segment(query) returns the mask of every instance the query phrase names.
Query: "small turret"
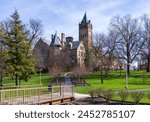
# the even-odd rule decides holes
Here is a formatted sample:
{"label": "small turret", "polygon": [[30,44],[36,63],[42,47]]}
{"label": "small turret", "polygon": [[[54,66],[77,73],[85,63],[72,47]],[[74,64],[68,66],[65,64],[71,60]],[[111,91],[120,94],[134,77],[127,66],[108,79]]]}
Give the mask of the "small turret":
{"label": "small turret", "polygon": [[51,42],[50,46],[61,46],[61,41],[59,37],[57,35],[57,31],[54,36],[53,34],[51,37]]}

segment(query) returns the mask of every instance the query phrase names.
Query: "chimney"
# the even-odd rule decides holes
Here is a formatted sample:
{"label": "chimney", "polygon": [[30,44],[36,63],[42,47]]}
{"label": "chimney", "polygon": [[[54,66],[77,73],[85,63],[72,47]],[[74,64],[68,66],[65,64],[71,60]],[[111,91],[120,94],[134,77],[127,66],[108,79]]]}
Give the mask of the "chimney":
{"label": "chimney", "polygon": [[65,38],[65,34],[63,33],[61,33],[61,42],[62,46],[64,46]]}
{"label": "chimney", "polygon": [[68,44],[73,42],[73,37],[66,37],[66,43]]}
{"label": "chimney", "polygon": [[51,38],[52,41],[54,36],[54,35],[52,33]]}
{"label": "chimney", "polygon": [[73,37],[66,37],[66,42],[70,50],[71,49],[72,49]]}

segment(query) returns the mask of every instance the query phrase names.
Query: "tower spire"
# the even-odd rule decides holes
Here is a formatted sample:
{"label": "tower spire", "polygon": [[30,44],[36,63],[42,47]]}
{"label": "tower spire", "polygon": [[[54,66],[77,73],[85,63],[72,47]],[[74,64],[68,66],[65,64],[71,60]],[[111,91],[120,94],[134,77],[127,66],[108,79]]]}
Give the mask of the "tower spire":
{"label": "tower spire", "polygon": [[87,19],[86,12],[85,12],[84,16],[81,22],[82,25],[85,25],[87,23]]}
{"label": "tower spire", "polygon": [[82,41],[83,41],[84,46],[87,52],[90,48],[91,50],[92,44],[92,22],[91,24],[90,20],[87,19],[86,12],[85,13],[81,22],[80,24],[79,22],[79,40]]}

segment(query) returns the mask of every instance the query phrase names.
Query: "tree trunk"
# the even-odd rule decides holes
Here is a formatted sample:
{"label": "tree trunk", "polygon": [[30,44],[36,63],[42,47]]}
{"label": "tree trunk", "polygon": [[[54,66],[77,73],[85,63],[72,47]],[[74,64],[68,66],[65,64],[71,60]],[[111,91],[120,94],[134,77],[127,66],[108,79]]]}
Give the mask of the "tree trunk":
{"label": "tree trunk", "polygon": [[3,77],[1,73],[0,80],[0,86],[3,86]]}
{"label": "tree trunk", "polygon": [[130,56],[129,43],[127,43],[127,68],[126,68],[128,76],[130,73]]}
{"label": "tree trunk", "polygon": [[56,77],[56,83],[58,86],[58,77]]}
{"label": "tree trunk", "polygon": [[148,56],[147,68],[147,72],[150,72],[150,56]]}
{"label": "tree trunk", "polygon": [[16,73],[15,78],[15,83],[17,87],[18,85],[18,75]]}
{"label": "tree trunk", "polygon": [[103,71],[101,69],[100,73],[101,79],[101,84],[105,83],[103,81]]}
{"label": "tree trunk", "polygon": [[120,77],[122,77],[122,67],[120,65]]}
{"label": "tree trunk", "polygon": [[127,64],[127,68],[126,68],[128,76],[130,73],[130,63],[128,59]]}

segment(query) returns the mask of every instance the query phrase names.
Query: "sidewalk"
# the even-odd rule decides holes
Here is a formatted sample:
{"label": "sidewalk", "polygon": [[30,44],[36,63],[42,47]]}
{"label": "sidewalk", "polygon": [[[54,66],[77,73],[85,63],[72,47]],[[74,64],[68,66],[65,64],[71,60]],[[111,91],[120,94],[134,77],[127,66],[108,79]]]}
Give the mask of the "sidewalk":
{"label": "sidewalk", "polygon": [[90,97],[90,95],[88,94],[86,94],[74,93],[74,97],[78,99],[83,98]]}

